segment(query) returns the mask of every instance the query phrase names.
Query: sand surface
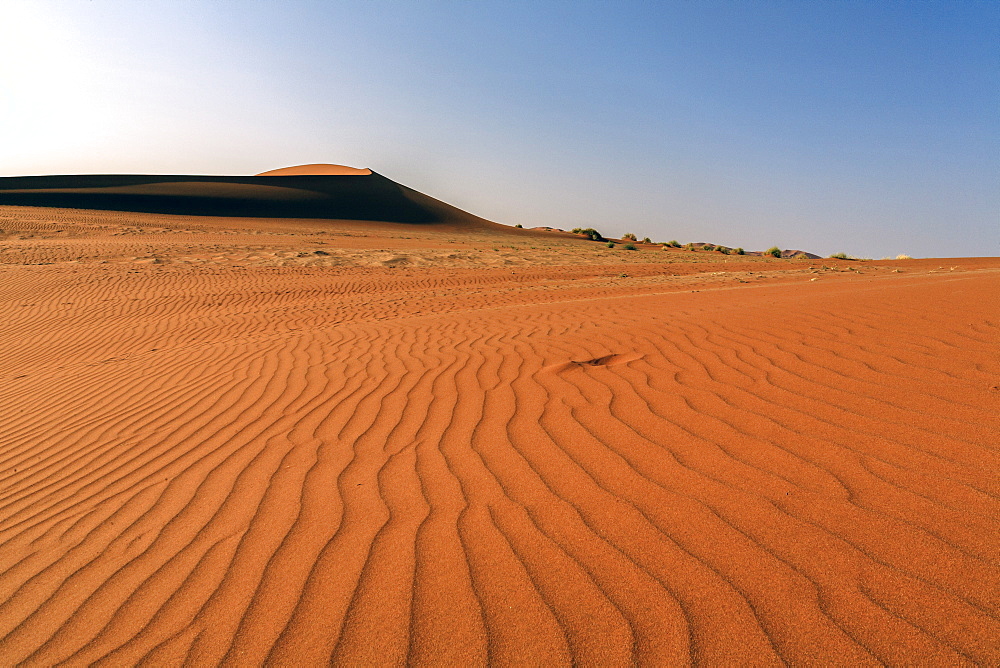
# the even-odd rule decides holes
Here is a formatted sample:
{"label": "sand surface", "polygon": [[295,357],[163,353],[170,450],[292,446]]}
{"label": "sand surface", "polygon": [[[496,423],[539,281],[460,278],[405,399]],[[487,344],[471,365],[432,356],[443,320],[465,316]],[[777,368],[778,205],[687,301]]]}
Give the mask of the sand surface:
{"label": "sand surface", "polygon": [[287,176],[310,175],[366,175],[371,174],[371,170],[364,168],[356,168],[342,165],[324,164],[309,164],[282,168],[266,171],[256,175],[259,176]]}
{"label": "sand surface", "polygon": [[997,665],[1000,661],[1000,466],[1000,258],[866,262],[745,258],[646,247],[630,252],[552,232],[309,220],[229,219],[0,206],[0,665],[72,665],[460,665]]}

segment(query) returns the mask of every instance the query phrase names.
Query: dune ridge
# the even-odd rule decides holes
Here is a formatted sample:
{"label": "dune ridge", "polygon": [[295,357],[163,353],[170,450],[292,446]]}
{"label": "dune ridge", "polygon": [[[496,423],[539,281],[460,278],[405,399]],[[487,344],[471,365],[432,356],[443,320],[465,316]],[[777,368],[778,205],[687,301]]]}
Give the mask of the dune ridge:
{"label": "dune ridge", "polygon": [[306,164],[270,170],[258,174],[255,176],[276,176],[327,175],[368,175],[372,173],[370,169],[366,168],[355,168],[343,165],[325,164]]}
{"label": "dune ridge", "polygon": [[416,224],[437,224],[498,231],[507,228],[442,202],[371,171],[331,165],[308,165],[275,170],[254,176],[129,175],[72,175],[0,177],[0,205],[138,212],[181,215],[377,221]]}
{"label": "dune ridge", "polygon": [[[1000,263],[995,259],[858,264],[755,258],[694,266],[658,250],[642,264],[601,266],[589,241],[560,239],[541,251],[534,236],[508,255],[528,265],[491,265],[512,237],[486,228],[381,226],[318,221],[261,221],[11,208],[0,212],[6,235],[0,253],[0,662],[13,665],[342,664],[909,664],[988,665],[1000,662],[999,476],[1000,333],[993,296],[1000,293]],[[360,264],[368,256],[423,258],[424,265]],[[331,267],[343,252],[359,263]]]}

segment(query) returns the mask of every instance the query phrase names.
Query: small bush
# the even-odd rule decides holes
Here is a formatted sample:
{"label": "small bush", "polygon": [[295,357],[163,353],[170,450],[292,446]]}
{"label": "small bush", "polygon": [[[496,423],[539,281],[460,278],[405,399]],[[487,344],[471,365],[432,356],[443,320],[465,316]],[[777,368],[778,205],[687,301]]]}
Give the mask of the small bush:
{"label": "small bush", "polygon": [[523,226],[521,224],[516,224],[514,228],[523,229]]}
{"label": "small bush", "polygon": [[730,253],[730,249],[726,247],[722,246],[717,246],[716,249],[720,253],[728,255]]}
{"label": "small bush", "polygon": [[586,236],[595,241],[605,241],[605,239],[598,231],[593,228],[575,228],[570,231],[575,234],[581,234]]}
{"label": "small bush", "polygon": [[608,241],[607,243],[607,247],[610,248],[615,248],[615,243],[611,241]]}
{"label": "small bush", "polygon": [[648,237],[644,237],[642,241],[642,243],[647,244],[651,244],[652,242],[650,238]]}
{"label": "small bush", "polygon": [[666,241],[666,245],[676,248],[680,248],[681,244],[676,240],[671,240],[667,242]]}
{"label": "small bush", "polygon": [[685,244],[684,247],[685,250],[691,251],[695,250],[694,244],[689,242],[690,243]]}
{"label": "small bush", "polygon": [[628,243],[623,246],[624,249],[627,250],[633,251],[638,250],[636,246],[632,243]]}
{"label": "small bush", "polygon": [[898,254],[895,259],[900,260],[907,260],[912,259],[912,257],[906,254]]}
{"label": "small bush", "polygon": [[775,246],[772,246],[763,253],[766,255],[770,255],[776,258],[781,258],[781,249]]}
{"label": "small bush", "polygon": [[631,233],[626,233],[622,235],[622,239],[626,239],[634,241],[638,239],[637,238],[635,234]]}
{"label": "small bush", "polygon": [[734,251],[735,254],[740,255],[745,255],[745,250],[741,247],[737,247]]}
{"label": "small bush", "polygon": [[838,252],[830,255],[829,258],[834,259],[845,259],[843,260],[852,259],[847,254],[842,252]]}
{"label": "small bush", "polygon": [[712,251],[716,249],[716,247],[712,244],[705,244],[702,248],[703,250],[708,251]]}

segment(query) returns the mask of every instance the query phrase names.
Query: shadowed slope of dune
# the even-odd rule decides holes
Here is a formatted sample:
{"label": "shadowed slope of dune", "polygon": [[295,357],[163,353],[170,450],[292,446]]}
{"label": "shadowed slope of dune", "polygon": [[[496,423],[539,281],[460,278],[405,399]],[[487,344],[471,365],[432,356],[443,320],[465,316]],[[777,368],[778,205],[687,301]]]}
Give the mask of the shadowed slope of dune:
{"label": "shadowed slope of dune", "polygon": [[508,229],[411,189],[369,170],[353,170],[337,166],[310,165],[299,168],[287,168],[256,176],[106,175],[0,177],[0,205],[15,205],[211,216],[341,219],[422,224],[457,225],[462,227]]}
{"label": "shadowed slope of dune", "polygon": [[[102,263],[0,264],[0,665],[404,665],[996,665],[1000,660],[1000,456],[999,261],[986,259],[938,272],[914,261],[905,272],[796,274],[783,283],[662,283],[605,269],[599,280],[558,265],[464,272],[443,263],[425,270],[282,266]],[[248,234],[245,243],[261,254],[267,239]],[[59,245],[62,240],[26,238],[16,244]],[[194,228],[163,239],[196,238]],[[225,235],[202,231],[214,245]]]}

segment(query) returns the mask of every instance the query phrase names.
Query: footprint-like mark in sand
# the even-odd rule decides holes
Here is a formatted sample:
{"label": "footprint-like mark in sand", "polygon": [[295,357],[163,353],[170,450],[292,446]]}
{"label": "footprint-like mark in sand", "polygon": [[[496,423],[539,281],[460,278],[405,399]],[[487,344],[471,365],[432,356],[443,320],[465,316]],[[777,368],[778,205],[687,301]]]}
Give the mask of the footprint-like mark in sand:
{"label": "footprint-like mark in sand", "polygon": [[643,355],[638,353],[611,353],[605,355],[590,359],[580,361],[574,360],[549,366],[546,370],[555,373],[562,373],[587,367],[611,367],[629,363],[637,360],[642,359]]}

